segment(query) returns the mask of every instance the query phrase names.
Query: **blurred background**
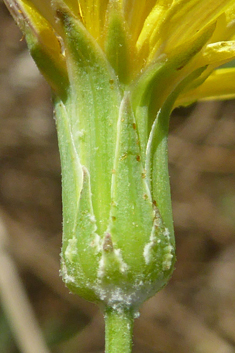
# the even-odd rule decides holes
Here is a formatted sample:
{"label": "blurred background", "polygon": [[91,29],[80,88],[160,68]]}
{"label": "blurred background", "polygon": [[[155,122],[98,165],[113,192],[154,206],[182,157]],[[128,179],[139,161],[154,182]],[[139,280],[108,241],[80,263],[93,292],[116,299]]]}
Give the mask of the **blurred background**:
{"label": "blurred background", "polygon": [[[0,287],[0,352],[5,353],[31,352],[72,353],[104,352],[104,322],[99,308],[69,293],[59,277],[59,257],[61,242],[61,191],[60,166],[56,134],[49,88],[35,66],[28,53],[24,39],[1,0],[0,1]],[[133,353],[235,353],[235,101],[202,103],[174,111],[171,120],[169,143],[169,157],[177,251],[176,269],[168,286],[142,306],[140,317],[136,320]],[[27,352],[22,341],[26,329],[27,338],[32,337],[31,347]],[[39,348],[41,340],[49,348]]]}

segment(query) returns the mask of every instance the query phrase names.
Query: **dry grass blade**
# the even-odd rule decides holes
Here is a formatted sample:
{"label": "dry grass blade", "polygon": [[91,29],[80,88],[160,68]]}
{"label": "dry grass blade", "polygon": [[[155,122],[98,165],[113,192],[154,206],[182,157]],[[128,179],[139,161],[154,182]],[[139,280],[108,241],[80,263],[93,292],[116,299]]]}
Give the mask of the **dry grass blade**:
{"label": "dry grass blade", "polygon": [[15,264],[8,251],[6,244],[6,240],[7,234],[2,219],[0,219],[0,297],[2,304],[10,323],[14,335],[20,349],[24,353],[48,353],[50,352],[45,343],[40,328],[38,324],[24,288],[18,275]]}

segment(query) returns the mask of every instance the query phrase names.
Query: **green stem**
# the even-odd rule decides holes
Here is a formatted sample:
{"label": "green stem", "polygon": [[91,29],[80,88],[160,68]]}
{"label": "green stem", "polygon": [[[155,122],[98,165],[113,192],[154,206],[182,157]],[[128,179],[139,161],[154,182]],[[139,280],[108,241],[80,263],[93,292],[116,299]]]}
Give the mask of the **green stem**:
{"label": "green stem", "polygon": [[134,313],[133,309],[120,309],[116,310],[112,308],[107,308],[105,311],[105,344],[106,346],[105,353],[131,353],[132,349],[132,339],[133,329]]}

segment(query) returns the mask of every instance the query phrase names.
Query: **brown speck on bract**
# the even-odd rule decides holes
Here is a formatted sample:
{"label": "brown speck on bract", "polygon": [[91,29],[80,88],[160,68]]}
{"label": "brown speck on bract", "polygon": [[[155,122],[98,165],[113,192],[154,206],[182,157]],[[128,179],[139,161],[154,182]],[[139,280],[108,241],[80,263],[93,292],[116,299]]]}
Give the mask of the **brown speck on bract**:
{"label": "brown speck on bract", "polygon": [[112,252],[113,250],[113,244],[112,240],[111,235],[110,233],[106,233],[104,240],[103,246],[103,250],[106,252]]}

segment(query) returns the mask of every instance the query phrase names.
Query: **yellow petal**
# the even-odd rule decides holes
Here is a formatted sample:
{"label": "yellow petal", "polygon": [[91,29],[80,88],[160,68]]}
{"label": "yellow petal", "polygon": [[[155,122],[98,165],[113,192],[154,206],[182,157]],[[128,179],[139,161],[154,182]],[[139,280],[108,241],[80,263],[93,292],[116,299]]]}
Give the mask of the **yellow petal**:
{"label": "yellow petal", "polygon": [[[139,51],[148,41],[150,53],[152,51],[152,58],[159,48],[161,52],[170,53],[172,49],[188,41],[192,37],[197,35],[198,31],[206,27],[210,24],[216,21],[223,12],[231,10],[234,5],[234,0],[175,0],[171,6],[167,9],[167,8],[160,14],[156,9],[156,7],[152,10],[145,22],[142,32],[137,43]],[[156,6],[157,6],[162,2],[158,2]],[[169,5],[168,1],[164,2]]]}
{"label": "yellow petal", "polygon": [[[57,6],[57,2],[59,6],[60,1],[54,0],[55,1],[47,0],[20,0],[30,4],[39,12],[41,16],[45,18],[55,29],[60,34],[61,31],[55,18],[55,13]],[[75,17],[79,17],[79,5],[77,0],[63,0],[61,1],[65,4]]]}
{"label": "yellow petal", "polygon": [[[199,29],[202,29],[210,23],[216,21],[221,14],[227,10],[234,4],[234,0],[206,0],[194,0],[190,1],[186,0],[180,0],[176,1],[166,21],[166,23],[162,31],[161,35],[166,38],[167,44],[166,50],[170,50],[172,46],[179,45],[179,43],[187,41],[190,37],[195,35]],[[169,30],[166,28],[169,27]]]}
{"label": "yellow petal", "polygon": [[78,17],[79,13],[79,4],[78,0],[64,0],[65,3],[75,16]]}
{"label": "yellow petal", "polygon": [[229,10],[229,11],[226,12],[226,16],[227,24],[226,30],[224,35],[224,39],[228,39],[235,40],[235,3]]}
{"label": "yellow petal", "polygon": [[235,98],[235,68],[230,68],[226,69],[219,69],[214,71],[205,81],[202,85],[192,90],[185,93],[178,98],[175,106],[186,105],[198,100],[203,100],[226,99],[230,99]]}
{"label": "yellow petal", "polygon": [[109,0],[78,0],[79,12],[84,24],[87,29],[96,40],[101,40],[102,30],[104,26],[107,7]]}
{"label": "yellow petal", "polygon": [[31,30],[37,38],[41,44],[55,59],[57,61],[61,59],[61,47],[57,36],[54,29],[51,25],[39,12],[32,2],[27,0],[8,0],[7,3],[9,9],[22,31],[26,34],[26,31]]}
{"label": "yellow petal", "polygon": [[151,11],[156,4],[156,0],[122,0],[123,4],[122,3],[125,18],[129,27],[129,28],[133,41],[136,42],[144,24],[145,20],[148,16]]}
{"label": "yellow petal", "polygon": [[29,8],[34,9],[31,11],[36,11],[41,15],[38,15],[42,18],[46,19],[51,25],[52,26],[57,28],[59,26],[57,26],[55,21],[54,14],[53,10],[51,6],[50,0],[17,0],[17,2],[22,2],[29,10]]}
{"label": "yellow petal", "polygon": [[158,39],[155,38],[155,42],[153,43],[152,37],[156,36],[157,37],[163,22],[164,22],[170,10],[169,10],[172,4],[173,0],[160,0],[154,7],[151,11],[149,15],[147,17],[144,23],[143,27],[136,44],[137,49],[139,53],[139,55],[147,57],[152,48],[156,43]]}
{"label": "yellow petal", "polygon": [[201,66],[208,65],[212,65],[216,67],[217,67],[235,58],[235,41],[225,41],[221,42],[214,43],[207,45],[202,55],[202,61]]}

